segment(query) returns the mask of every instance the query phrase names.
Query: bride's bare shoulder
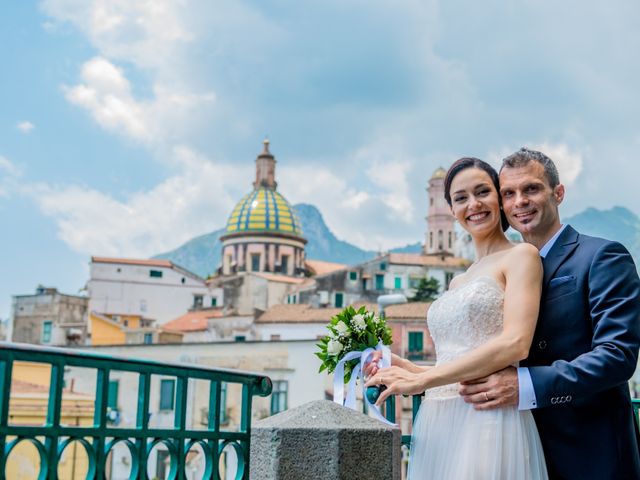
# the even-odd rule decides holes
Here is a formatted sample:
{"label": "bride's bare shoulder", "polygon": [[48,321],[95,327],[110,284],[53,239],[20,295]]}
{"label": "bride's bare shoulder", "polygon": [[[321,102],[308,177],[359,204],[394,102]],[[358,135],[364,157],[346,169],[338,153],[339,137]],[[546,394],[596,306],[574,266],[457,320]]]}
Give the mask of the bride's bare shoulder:
{"label": "bride's bare shoulder", "polygon": [[518,259],[525,260],[534,260],[539,261],[540,258],[538,249],[533,245],[529,243],[524,242],[516,244],[511,248],[507,251],[507,257],[511,257],[510,260]]}

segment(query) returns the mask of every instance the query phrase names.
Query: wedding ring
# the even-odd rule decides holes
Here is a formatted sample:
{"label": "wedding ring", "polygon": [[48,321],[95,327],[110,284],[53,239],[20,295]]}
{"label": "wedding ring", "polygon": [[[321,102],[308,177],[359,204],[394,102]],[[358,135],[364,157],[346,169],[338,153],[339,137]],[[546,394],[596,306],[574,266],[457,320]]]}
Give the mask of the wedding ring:
{"label": "wedding ring", "polygon": [[485,401],[489,402],[488,401],[490,400],[488,396],[488,393],[486,392],[484,392],[485,397]]}

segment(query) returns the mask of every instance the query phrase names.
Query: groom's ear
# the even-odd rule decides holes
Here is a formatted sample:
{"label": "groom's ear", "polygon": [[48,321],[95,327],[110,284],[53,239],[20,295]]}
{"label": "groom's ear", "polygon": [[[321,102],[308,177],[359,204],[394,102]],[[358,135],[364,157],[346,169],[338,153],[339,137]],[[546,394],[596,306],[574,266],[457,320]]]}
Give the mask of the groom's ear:
{"label": "groom's ear", "polygon": [[558,184],[554,189],[554,190],[553,194],[557,204],[559,204],[563,201],[565,193],[565,188],[563,184]]}

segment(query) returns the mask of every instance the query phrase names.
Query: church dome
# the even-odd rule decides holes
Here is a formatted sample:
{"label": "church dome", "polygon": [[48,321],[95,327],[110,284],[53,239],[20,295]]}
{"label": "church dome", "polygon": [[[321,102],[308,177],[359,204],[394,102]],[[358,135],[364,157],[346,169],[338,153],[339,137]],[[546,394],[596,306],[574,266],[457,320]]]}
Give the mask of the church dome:
{"label": "church dome", "polygon": [[265,187],[258,187],[243,197],[234,208],[228,220],[225,235],[230,235],[242,233],[275,233],[303,237],[302,229],[298,218],[288,201],[279,193],[273,189]]}
{"label": "church dome", "polygon": [[432,180],[435,179],[444,179],[446,176],[447,171],[443,169],[445,168],[439,167],[433,174],[431,178]]}

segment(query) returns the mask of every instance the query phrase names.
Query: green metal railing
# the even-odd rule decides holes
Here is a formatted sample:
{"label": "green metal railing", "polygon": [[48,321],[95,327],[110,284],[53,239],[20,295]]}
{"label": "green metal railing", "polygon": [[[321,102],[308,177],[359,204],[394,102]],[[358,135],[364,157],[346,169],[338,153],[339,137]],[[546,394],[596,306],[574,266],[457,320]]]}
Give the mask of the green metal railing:
{"label": "green metal railing", "polygon": [[[271,380],[266,376],[254,373],[174,363],[164,363],[145,360],[120,358],[75,350],[0,342],[0,478],[5,478],[6,464],[11,451],[21,442],[30,442],[36,449],[40,457],[39,480],[57,480],[58,466],[65,448],[72,442],[79,442],[87,450],[88,464],[87,479],[104,479],[108,469],[107,459],[111,450],[118,444],[125,444],[131,454],[130,479],[147,479],[147,462],[151,451],[161,443],[168,451],[170,459],[169,479],[186,480],[185,468],[187,452],[198,445],[204,453],[205,465],[203,479],[219,479],[219,459],[222,451],[230,446],[237,455],[237,479],[249,479],[249,455],[253,396],[268,396],[272,389]],[[9,407],[13,365],[15,361],[43,363],[51,366],[48,406],[44,425],[38,426],[11,425],[9,421]],[[92,426],[61,426],[61,413],[65,368],[94,369],[96,374],[96,389]],[[135,428],[119,428],[109,425],[107,415],[109,378],[112,371],[138,374],[137,410]],[[174,428],[154,428],[149,426],[150,383],[152,375],[172,376],[176,378]],[[189,379],[209,382],[208,421],[205,429],[193,430],[186,427],[187,389]],[[221,387],[222,382],[229,384],[240,384],[242,392],[242,402],[239,431],[222,430],[220,425]]]}

